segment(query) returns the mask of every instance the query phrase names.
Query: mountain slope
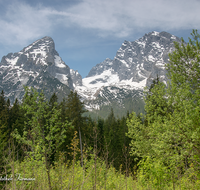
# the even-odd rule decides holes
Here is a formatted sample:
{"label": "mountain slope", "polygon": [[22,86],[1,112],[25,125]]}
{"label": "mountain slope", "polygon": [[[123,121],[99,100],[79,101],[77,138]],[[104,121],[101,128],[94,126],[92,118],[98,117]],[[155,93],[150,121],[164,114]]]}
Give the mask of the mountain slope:
{"label": "mountain slope", "polygon": [[[152,80],[158,76],[162,81],[166,83],[167,81],[165,65],[168,61],[168,54],[174,50],[174,41],[181,42],[180,38],[177,37],[166,32],[155,32],[155,31],[144,35],[143,37],[133,42],[125,41],[124,42],[117,52],[115,58],[112,60],[108,58],[91,69],[87,77],[83,79],[83,85],[75,88],[78,92],[85,100],[88,109],[95,111],[102,110],[104,106],[114,106],[118,108],[123,112],[123,110],[127,110],[127,105],[123,102],[129,97],[133,97],[141,100],[143,93],[142,93],[145,86],[150,86]],[[129,101],[132,106],[132,111],[138,111],[138,105],[141,104],[141,101],[138,103]]]}
{"label": "mountain slope", "polygon": [[83,79],[79,73],[69,68],[61,58],[55,49],[55,45],[53,39],[49,37],[45,37],[36,41],[17,53],[11,53],[3,57],[0,64],[0,90],[4,90],[5,96],[10,98],[12,104],[14,102],[15,98],[22,99],[24,92],[23,86],[32,86],[39,90],[43,90],[47,97],[56,92],[60,100],[68,95],[71,90],[76,90],[83,100],[84,100],[86,108],[95,114],[104,117],[112,106],[116,115],[120,116],[124,115],[127,111],[134,111],[138,113],[144,111],[143,90],[145,86],[150,86],[152,80],[158,76],[163,82],[167,83],[166,71],[164,66],[168,61],[168,53],[174,50],[174,41],[181,42],[179,38],[166,32],[150,32],[134,42],[124,41],[124,42],[117,52],[113,60],[108,58],[91,69],[87,77]]}
{"label": "mountain slope", "polygon": [[55,49],[55,45],[53,39],[49,37],[45,37],[39,40],[38,40],[26,47],[18,53],[10,53],[2,58],[0,65],[0,90],[4,90],[5,96],[10,98],[11,104],[17,97],[20,101],[23,96],[23,86],[32,86],[38,89],[43,89],[48,96],[54,92],[56,92],[59,98],[65,97],[69,93],[70,89],[74,89],[74,85],[81,85],[82,81],[81,75],[71,69],[63,62],[58,53]]}

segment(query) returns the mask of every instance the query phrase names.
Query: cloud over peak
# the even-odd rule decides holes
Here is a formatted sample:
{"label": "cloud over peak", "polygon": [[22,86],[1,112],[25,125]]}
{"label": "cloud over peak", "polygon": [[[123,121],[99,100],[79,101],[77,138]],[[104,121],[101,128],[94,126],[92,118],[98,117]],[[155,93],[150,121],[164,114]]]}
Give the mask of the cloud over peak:
{"label": "cloud over peak", "polygon": [[150,31],[157,29],[163,30],[199,28],[200,18],[200,13],[198,8],[200,7],[200,1],[196,0],[155,0],[151,1],[147,0],[117,0],[113,1],[101,0],[91,0],[73,1],[73,3],[70,1],[59,0],[55,1],[56,5],[55,7],[52,3],[47,6],[45,4],[45,0],[43,4],[39,3],[31,4],[28,0],[21,1],[13,0],[10,4],[4,5],[4,9],[1,14],[0,21],[0,39],[1,43],[13,44],[18,43],[23,44],[30,40],[53,33],[61,27],[69,30],[74,27],[89,31],[95,31],[96,35],[103,37],[113,36],[117,38],[127,37],[132,35],[136,32],[143,31],[143,30]]}

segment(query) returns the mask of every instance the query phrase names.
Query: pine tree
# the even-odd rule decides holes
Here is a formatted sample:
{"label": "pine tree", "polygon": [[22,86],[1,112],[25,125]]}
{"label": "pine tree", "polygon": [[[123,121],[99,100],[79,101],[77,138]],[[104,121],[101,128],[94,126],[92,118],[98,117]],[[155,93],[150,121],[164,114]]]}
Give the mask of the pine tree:
{"label": "pine tree", "polygon": [[6,102],[6,98],[5,100],[3,89],[0,96],[0,140],[1,144],[0,151],[0,158],[1,156],[0,167],[1,173],[3,173],[3,171],[7,171],[8,168],[10,168],[8,162],[8,158],[11,154],[10,142],[13,140],[11,135],[12,131],[11,124],[11,120],[10,109],[11,109],[10,105],[10,101],[8,98]]}
{"label": "pine tree", "polygon": [[57,104],[58,98],[57,96],[54,92],[49,101],[49,108],[52,109],[53,109],[53,108],[55,105],[56,102]]}
{"label": "pine tree", "polygon": [[4,95],[4,91],[2,90],[0,97],[0,112],[4,110],[5,109],[6,101]]}
{"label": "pine tree", "polygon": [[111,107],[110,113],[105,121],[104,126],[104,130],[103,128],[104,134],[104,151],[106,155],[108,151],[108,161],[109,163],[113,163],[114,159],[115,161],[117,157],[117,153],[116,150],[118,151],[117,138],[117,123],[116,119],[114,115],[113,109]]}
{"label": "pine tree", "polygon": [[[24,128],[24,122],[27,121],[27,120],[24,115],[25,113],[18,101],[18,99],[16,99],[12,107],[11,107],[9,115],[10,115],[10,124],[12,132],[11,133],[11,137],[13,132],[16,129],[22,137]],[[15,146],[16,159],[19,160],[19,159],[21,160],[23,159],[25,155],[24,156],[24,151],[21,144],[16,141],[16,139],[13,139]]]}
{"label": "pine tree", "polygon": [[84,127],[86,119],[83,115],[86,111],[84,107],[84,103],[82,101],[81,103],[80,96],[75,92],[71,91],[67,98],[66,103],[66,114],[67,118],[71,121],[73,126],[74,126],[75,130],[78,131],[79,135],[80,144],[81,156],[81,163],[83,166],[83,156],[82,139],[82,134],[83,134],[85,129]]}
{"label": "pine tree", "polygon": [[9,116],[10,108],[9,98],[7,101],[5,99],[3,89],[0,96],[0,128],[2,132],[2,133],[6,135],[5,137],[7,140],[7,142],[10,137],[11,132],[10,119],[10,114]]}

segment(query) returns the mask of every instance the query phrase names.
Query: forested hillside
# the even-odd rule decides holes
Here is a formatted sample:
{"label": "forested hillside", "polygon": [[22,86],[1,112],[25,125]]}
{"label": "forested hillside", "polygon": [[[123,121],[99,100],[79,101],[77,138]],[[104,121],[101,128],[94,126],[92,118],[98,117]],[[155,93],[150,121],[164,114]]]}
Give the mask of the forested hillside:
{"label": "forested hillside", "polygon": [[126,117],[116,118],[111,107],[110,112],[106,119],[98,118],[97,120],[84,116],[86,110],[77,93],[73,91],[59,103],[56,94],[52,94],[50,99],[46,98],[43,92],[38,93],[34,88],[25,87],[25,94],[21,103],[16,99],[14,104],[10,106],[10,101],[5,99],[3,90],[0,96],[0,139],[1,143],[0,150],[0,171],[1,175],[0,182],[1,189],[125,189],[200,189],[200,175],[199,171],[200,155],[200,66],[200,51],[199,34],[194,30],[187,46],[182,39],[182,44],[175,43],[175,51],[169,55],[170,60],[166,67],[170,81],[166,84],[160,81],[159,76],[155,79],[150,87],[145,89],[145,114],[127,113]]}
{"label": "forested hillside", "polygon": [[[128,129],[126,123],[127,116],[120,119],[115,118],[112,108],[109,115],[105,120],[100,118],[96,121],[88,117],[81,116],[86,112],[78,94],[72,91],[65,100],[59,103],[57,97],[54,93],[50,99],[46,99],[43,93],[38,93],[35,89],[26,87],[23,101],[20,105],[17,100],[11,108],[9,100],[5,101],[3,90],[0,97],[1,113],[0,111],[1,131],[1,140],[2,144],[1,149],[1,171],[2,177],[11,175],[17,178],[14,174],[19,173],[26,178],[36,178],[35,182],[28,182],[34,189],[38,189],[41,184],[41,178],[37,175],[45,175],[49,189],[59,188],[61,184],[54,184],[54,177],[51,176],[51,172],[58,169],[56,165],[62,163],[64,168],[71,171],[72,167],[80,167],[79,170],[85,170],[85,175],[92,177],[88,182],[86,179],[84,188],[87,184],[96,175],[97,178],[100,167],[105,170],[109,170],[113,168],[124,173],[128,176],[135,164],[134,159],[130,159],[129,148],[130,138],[126,136]],[[79,181],[69,182],[66,185],[73,189]],[[3,181],[0,185],[8,190],[11,184]],[[17,187],[21,189],[24,184],[17,180]],[[101,174],[105,181],[107,180],[105,171]],[[40,169],[47,172],[43,174],[38,173]],[[97,180],[93,185],[98,186]],[[61,172],[57,177],[61,177]],[[92,170],[95,165],[95,171]],[[30,169],[33,165],[34,169]],[[73,168],[74,172],[77,169]]]}

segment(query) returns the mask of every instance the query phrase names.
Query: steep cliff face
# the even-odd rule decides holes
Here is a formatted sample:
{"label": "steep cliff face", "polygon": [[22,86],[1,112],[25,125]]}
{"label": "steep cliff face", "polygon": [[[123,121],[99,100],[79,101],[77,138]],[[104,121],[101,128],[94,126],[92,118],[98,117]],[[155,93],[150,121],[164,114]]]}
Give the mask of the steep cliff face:
{"label": "steep cliff face", "polygon": [[[23,95],[23,86],[32,86],[38,89],[42,89],[48,92],[55,91],[59,94],[67,95],[70,89],[74,89],[75,85],[81,85],[81,81],[76,79],[82,77],[76,71],[76,78],[72,75],[70,69],[62,60],[58,53],[55,49],[55,45],[53,39],[49,37],[45,37],[39,40],[38,40],[26,47],[18,53],[10,53],[2,58],[0,65],[0,86],[1,90],[4,90],[6,96],[10,98],[12,103],[15,98],[21,99]],[[63,92],[62,89],[64,90],[67,92]]]}
{"label": "steep cliff face", "polygon": [[106,60],[92,68],[87,77],[83,79],[83,86],[77,86],[76,89],[79,93],[85,100],[88,109],[94,110],[95,109],[101,109],[102,106],[109,105],[117,105],[120,109],[128,107],[124,104],[126,97],[133,97],[133,99],[141,99],[143,95],[143,90],[145,86],[150,86],[152,80],[159,76],[160,80],[166,83],[168,79],[166,75],[165,65],[168,61],[169,57],[168,56],[169,53],[174,50],[174,41],[181,42],[179,38],[166,32],[155,32],[155,31],[144,35],[143,37],[133,42],[125,41],[124,42],[117,52],[115,58],[112,60],[108,58]]}
{"label": "steep cliff face", "polygon": [[107,59],[101,63],[100,63],[93,67],[86,78],[94,77],[95,75],[100,77],[94,81],[90,81],[93,83],[103,80],[102,76],[101,78],[102,73],[109,70],[111,73],[111,75],[117,75],[116,81],[118,82],[126,80],[139,83],[144,80],[149,80],[154,77],[158,74],[164,82],[166,79],[166,72],[164,66],[168,61],[168,55],[174,48],[174,41],[181,42],[179,38],[172,35],[166,32],[151,32],[146,34],[141,38],[133,42],[125,41],[117,52],[115,57],[113,60]]}

